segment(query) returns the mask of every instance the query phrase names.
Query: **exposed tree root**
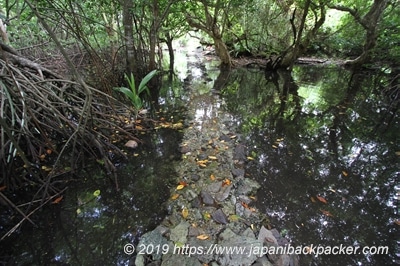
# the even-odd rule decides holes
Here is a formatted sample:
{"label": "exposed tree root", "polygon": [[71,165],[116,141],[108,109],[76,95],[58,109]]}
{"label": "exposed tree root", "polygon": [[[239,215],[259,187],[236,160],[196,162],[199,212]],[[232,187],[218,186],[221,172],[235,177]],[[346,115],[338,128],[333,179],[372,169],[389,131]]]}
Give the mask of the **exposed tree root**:
{"label": "exposed tree root", "polygon": [[[23,220],[17,226],[26,220],[30,221],[29,216],[35,211],[33,203],[37,201],[40,207],[45,204],[61,193],[64,188],[59,186],[60,179],[71,174],[82,165],[84,157],[96,158],[103,163],[107,171],[115,174],[114,167],[111,157],[125,157],[124,153],[113,144],[123,138],[135,139],[134,134],[124,127],[130,118],[129,108],[123,105],[109,95],[86,85],[84,89],[81,83],[66,79],[42,66],[21,56],[12,48],[0,42],[0,122],[1,126],[0,137],[0,203],[5,204],[23,216]],[[20,198],[13,198],[8,196],[6,192],[27,189],[37,191],[28,201],[22,202]],[[88,95],[86,90],[90,90],[90,99]],[[116,176],[115,184],[118,189]]]}

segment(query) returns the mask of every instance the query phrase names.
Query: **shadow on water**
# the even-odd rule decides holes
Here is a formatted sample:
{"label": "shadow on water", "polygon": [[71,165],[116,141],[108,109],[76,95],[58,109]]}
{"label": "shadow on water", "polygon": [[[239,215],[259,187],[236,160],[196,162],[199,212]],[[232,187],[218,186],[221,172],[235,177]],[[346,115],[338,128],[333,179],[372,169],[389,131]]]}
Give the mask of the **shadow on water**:
{"label": "shadow on water", "polygon": [[[400,187],[399,178],[399,134],[398,103],[390,104],[383,92],[391,80],[390,76],[380,73],[353,73],[342,68],[328,67],[295,67],[293,72],[263,73],[241,69],[233,71],[228,85],[221,92],[227,103],[228,110],[235,115],[242,132],[246,137],[251,156],[255,158],[246,171],[263,185],[258,194],[258,208],[271,216],[272,223],[288,238],[292,240],[292,245],[350,246],[367,247],[389,246],[389,255],[358,254],[354,255],[324,255],[318,256],[306,255],[301,257],[301,265],[392,265],[396,259],[398,235],[399,231],[397,198]],[[372,254],[377,250],[371,249]]]}

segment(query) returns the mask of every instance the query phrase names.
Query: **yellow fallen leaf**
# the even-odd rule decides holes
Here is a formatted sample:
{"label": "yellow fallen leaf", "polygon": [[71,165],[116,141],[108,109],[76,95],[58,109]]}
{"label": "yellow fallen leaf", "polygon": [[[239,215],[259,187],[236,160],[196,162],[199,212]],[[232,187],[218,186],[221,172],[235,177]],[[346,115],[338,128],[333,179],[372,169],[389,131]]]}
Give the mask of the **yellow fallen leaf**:
{"label": "yellow fallen leaf", "polygon": [[213,182],[215,179],[216,179],[214,175],[212,174],[211,173],[210,178]]}
{"label": "yellow fallen leaf", "polygon": [[205,240],[209,238],[210,237],[204,234],[200,234],[202,235],[198,235],[196,238],[200,240]]}
{"label": "yellow fallen leaf", "polygon": [[183,208],[181,214],[182,212],[182,216],[185,220],[188,216],[189,212],[187,208],[185,207]]}
{"label": "yellow fallen leaf", "polygon": [[228,179],[224,179],[226,180],[223,180],[222,184],[222,188],[223,186],[227,186],[231,185],[231,181]]}
{"label": "yellow fallen leaf", "polygon": [[247,159],[250,160],[254,160],[254,158],[250,156],[247,156]]}
{"label": "yellow fallen leaf", "polygon": [[200,167],[205,168],[208,166],[205,164],[199,164]]}
{"label": "yellow fallen leaf", "polygon": [[400,156],[400,151],[395,152],[396,155],[399,156]]}
{"label": "yellow fallen leaf", "polygon": [[171,197],[172,200],[176,200],[180,195],[181,194],[173,194]]}
{"label": "yellow fallen leaf", "polygon": [[182,190],[185,186],[181,184],[177,186],[176,190]]}
{"label": "yellow fallen leaf", "polygon": [[179,123],[172,124],[172,128],[175,129],[179,129],[183,128],[183,124],[181,122],[177,122]]}
{"label": "yellow fallen leaf", "polygon": [[217,157],[215,156],[209,156],[207,157],[211,160],[217,160]]}
{"label": "yellow fallen leaf", "polygon": [[240,217],[239,216],[234,214],[235,215],[231,215],[230,214],[229,219],[231,222],[235,222],[239,220]]}
{"label": "yellow fallen leaf", "polygon": [[277,149],[278,147],[276,145],[272,145],[272,148]]}

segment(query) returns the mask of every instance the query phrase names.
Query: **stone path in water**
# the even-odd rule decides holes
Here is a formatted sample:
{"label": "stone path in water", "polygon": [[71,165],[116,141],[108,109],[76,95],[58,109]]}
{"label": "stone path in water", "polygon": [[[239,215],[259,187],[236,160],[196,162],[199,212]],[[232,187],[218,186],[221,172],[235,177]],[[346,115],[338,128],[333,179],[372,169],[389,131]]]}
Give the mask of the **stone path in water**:
{"label": "stone path in water", "polygon": [[[268,230],[269,222],[267,217],[251,206],[259,184],[246,175],[246,165],[252,158],[247,156],[247,149],[241,142],[242,136],[235,134],[235,121],[224,109],[224,104],[219,95],[212,90],[205,91],[204,87],[207,81],[201,76],[194,77],[190,74],[184,86],[191,91],[188,119],[185,123],[188,127],[184,129],[184,139],[179,148],[182,154],[182,162],[176,170],[178,174],[175,188],[168,203],[169,214],[157,228],[143,235],[136,249],[135,265],[174,265],[280,265],[298,265],[298,258],[293,255],[263,254],[288,244],[287,240],[279,235],[278,231],[274,229]],[[212,87],[212,81],[208,81],[207,86]]]}

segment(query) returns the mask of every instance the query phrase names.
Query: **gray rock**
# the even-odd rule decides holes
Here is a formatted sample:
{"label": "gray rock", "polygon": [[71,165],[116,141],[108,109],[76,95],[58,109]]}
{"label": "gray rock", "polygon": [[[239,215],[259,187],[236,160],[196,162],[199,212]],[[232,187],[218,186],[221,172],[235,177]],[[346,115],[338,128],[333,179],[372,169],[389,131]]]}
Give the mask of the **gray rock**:
{"label": "gray rock", "polygon": [[230,194],[232,187],[231,185],[226,185],[228,186],[223,186],[219,189],[221,190],[215,194],[215,199],[219,202],[221,202],[225,200]]}
{"label": "gray rock", "polygon": [[241,235],[244,237],[255,238],[254,232],[249,228],[247,228]]}
{"label": "gray rock", "polygon": [[261,256],[263,257],[258,258],[254,264],[251,266],[273,266],[273,264],[268,260],[266,256]]}
{"label": "gray rock", "polygon": [[199,260],[195,257],[190,256],[183,254],[172,254],[168,253],[163,256],[163,260],[160,266],[202,266],[202,265]]}
{"label": "gray rock", "polygon": [[[253,251],[262,249],[262,242],[254,238],[255,237],[241,236],[236,234],[229,228],[227,228],[219,235],[218,240],[219,238],[218,247],[225,248],[225,252],[220,252],[220,254],[215,254],[215,259],[220,265],[235,266],[252,265],[257,259],[260,255]],[[230,249],[231,252],[229,252],[229,247]]]}
{"label": "gray rock", "polygon": [[170,239],[172,241],[175,243],[185,244],[187,240],[188,231],[189,225],[189,223],[183,220],[176,226],[176,227],[171,230]]}
{"label": "gray rock", "polygon": [[210,247],[215,243],[211,240],[200,240],[195,237],[193,237],[188,240],[189,247],[196,247],[196,251],[198,251],[196,255],[193,255],[199,259],[199,261],[205,264],[209,264],[213,259],[214,254],[210,253],[207,252],[208,248]]}
{"label": "gray rock", "polygon": [[235,168],[231,171],[233,176],[236,177],[242,176],[243,177],[245,173],[244,169],[236,168]]}
{"label": "gray rock", "polygon": [[215,182],[211,183],[211,184],[207,186],[207,191],[209,191],[211,193],[216,193],[220,191],[222,184],[222,182]]}
{"label": "gray rock", "polygon": [[229,223],[228,219],[224,212],[220,209],[217,210],[211,215],[214,221],[221,224],[225,224]]}
{"label": "gray rock", "polygon": [[[164,238],[161,233],[158,229],[156,229],[152,231],[144,234],[141,238],[138,245],[137,244],[137,249],[140,249],[141,247],[154,246],[160,245],[161,246],[168,243],[167,239]],[[142,254],[138,254],[135,261],[135,265],[143,265],[144,261],[143,256]],[[160,260],[162,255],[161,253],[157,253],[157,250],[153,250],[155,251],[151,254],[154,261],[155,260]]]}
{"label": "gray rock", "polygon": [[276,244],[274,245],[278,245],[278,243],[274,235],[271,231],[267,229],[263,226],[262,226],[259,232],[258,239],[259,240],[263,243],[265,244],[266,242]]}
{"label": "gray rock", "polygon": [[233,155],[233,159],[235,160],[242,161],[246,161],[247,157],[247,155],[246,157],[247,149],[244,145],[240,144],[236,146]]}
{"label": "gray rock", "polygon": [[197,197],[197,195],[192,189],[188,189],[185,194],[186,198],[188,201],[192,201],[193,199]]}
{"label": "gray rock", "polygon": [[200,194],[203,204],[205,204],[207,206],[213,206],[215,203],[214,199],[211,195],[211,194],[206,191],[202,190]]}
{"label": "gray rock", "polygon": [[241,178],[238,183],[237,194],[240,195],[248,195],[252,192],[253,192],[257,191],[260,187],[260,184],[254,180],[247,178]]}

